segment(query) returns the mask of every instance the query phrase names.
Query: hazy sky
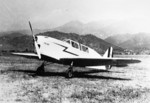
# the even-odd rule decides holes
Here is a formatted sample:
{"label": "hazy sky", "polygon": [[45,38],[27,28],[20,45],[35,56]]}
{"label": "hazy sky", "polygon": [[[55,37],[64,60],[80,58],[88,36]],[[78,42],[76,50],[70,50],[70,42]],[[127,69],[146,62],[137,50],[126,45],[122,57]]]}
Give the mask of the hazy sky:
{"label": "hazy sky", "polygon": [[57,26],[65,23],[72,20],[79,20],[85,23],[93,21],[100,21],[104,20],[105,21],[109,20],[120,21],[126,21],[130,22],[131,25],[137,26],[137,29],[141,29],[141,31],[150,32],[150,0],[0,0],[0,31],[6,30],[21,29],[27,29],[28,27],[27,21],[28,23],[29,19],[35,27],[38,28],[49,28]]}

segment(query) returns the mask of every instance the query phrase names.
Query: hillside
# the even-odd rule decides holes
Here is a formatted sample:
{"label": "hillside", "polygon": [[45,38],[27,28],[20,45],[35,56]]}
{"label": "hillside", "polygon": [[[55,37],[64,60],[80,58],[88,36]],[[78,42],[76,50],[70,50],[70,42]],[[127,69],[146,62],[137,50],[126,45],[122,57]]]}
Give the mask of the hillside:
{"label": "hillside", "polygon": [[3,51],[13,51],[11,50],[16,51],[26,51],[30,50],[33,51],[33,41],[32,36],[16,32],[11,33],[6,35],[1,36],[0,39],[0,50]]}
{"label": "hillside", "polygon": [[100,38],[105,39],[110,36],[112,36],[116,34],[125,34],[129,33],[130,34],[134,34],[142,31],[146,31],[150,29],[147,28],[147,29],[143,27],[143,25],[138,22],[138,19],[134,20],[135,19],[131,19],[127,20],[105,20],[93,21],[85,23],[75,20],[77,21],[71,21],[59,26],[52,29],[50,30],[54,30],[67,33],[75,33],[83,35],[88,34],[92,34]]}
{"label": "hillside", "polygon": [[126,48],[135,50],[146,49],[150,49],[150,34],[140,33],[138,34],[136,34],[131,38],[126,41],[125,41],[120,44],[119,45]]}
{"label": "hillside", "polygon": [[52,30],[68,33],[75,33],[83,35],[88,34],[92,34],[100,38],[102,38],[102,39],[107,37],[111,35],[109,34],[112,34],[112,31],[108,28],[106,27],[105,29],[106,24],[105,26],[104,23],[100,22],[93,22],[87,23],[85,24],[79,21],[71,21],[65,24],[52,29]]}
{"label": "hillside", "polygon": [[150,34],[144,33],[139,33],[137,34],[131,34],[117,35],[112,36],[105,39],[107,42],[114,44],[121,47],[136,51],[137,52],[143,52],[149,50],[150,50]]}
{"label": "hillside", "polygon": [[[49,36],[62,40],[66,38],[69,38],[73,40],[77,41],[86,45],[94,49],[98,52],[100,53],[104,53],[104,52],[108,47],[113,46],[115,52],[119,52],[123,50],[123,49],[109,43],[105,42],[105,41],[90,34],[88,35],[81,35],[83,36],[73,33],[64,33],[56,31],[50,31],[52,32],[48,32],[37,34],[38,35],[44,35]],[[0,47],[1,51],[13,51],[11,50],[16,51],[33,51],[34,49],[33,44],[33,40],[31,35],[28,35],[16,32],[17,33],[13,33],[1,36],[0,39]]]}
{"label": "hillside", "polygon": [[132,38],[134,36],[130,34],[119,34],[111,36],[110,36],[104,40],[112,44],[117,45],[119,46],[120,44]]}

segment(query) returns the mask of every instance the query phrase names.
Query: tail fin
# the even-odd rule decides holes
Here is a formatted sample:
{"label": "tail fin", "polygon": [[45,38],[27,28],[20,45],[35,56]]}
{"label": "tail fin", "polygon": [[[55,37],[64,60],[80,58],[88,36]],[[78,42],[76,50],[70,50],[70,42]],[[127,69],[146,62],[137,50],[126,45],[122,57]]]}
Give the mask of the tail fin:
{"label": "tail fin", "polygon": [[113,56],[113,48],[111,47],[109,47],[106,51],[103,56],[104,57],[112,58]]}

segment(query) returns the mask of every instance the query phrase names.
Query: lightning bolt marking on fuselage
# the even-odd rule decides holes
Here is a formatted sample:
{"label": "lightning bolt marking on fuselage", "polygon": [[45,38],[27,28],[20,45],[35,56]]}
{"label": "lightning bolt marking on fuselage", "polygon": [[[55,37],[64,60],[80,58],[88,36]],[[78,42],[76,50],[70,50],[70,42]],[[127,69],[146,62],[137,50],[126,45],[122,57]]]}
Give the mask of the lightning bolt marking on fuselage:
{"label": "lightning bolt marking on fuselage", "polygon": [[68,47],[62,45],[57,43],[53,43],[62,47],[64,47],[64,50],[63,51],[67,53],[71,54],[75,56],[80,56],[76,54],[71,52],[67,51]]}

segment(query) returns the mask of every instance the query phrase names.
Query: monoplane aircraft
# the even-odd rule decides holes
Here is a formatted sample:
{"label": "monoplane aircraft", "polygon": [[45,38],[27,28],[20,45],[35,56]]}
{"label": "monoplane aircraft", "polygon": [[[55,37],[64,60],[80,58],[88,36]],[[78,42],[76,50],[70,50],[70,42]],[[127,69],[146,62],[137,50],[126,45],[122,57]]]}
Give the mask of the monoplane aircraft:
{"label": "monoplane aircraft", "polygon": [[29,24],[33,37],[36,53],[12,53],[16,55],[17,55],[37,58],[44,61],[40,67],[39,68],[38,67],[36,72],[39,73],[43,73],[44,71],[45,61],[62,64],[67,65],[69,65],[69,67],[66,72],[66,76],[70,78],[73,76],[73,67],[83,67],[88,68],[103,69],[107,70],[111,69],[112,66],[126,65],[130,63],[137,63],[141,61],[139,60],[128,58],[114,58],[113,55],[113,48],[111,47],[107,50],[106,51],[103,56],[101,55],[91,48],[75,41],[70,39],[65,39],[64,41],[60,40],[50,37],[41,35],[37,35],[33,34],[33,30],[30,21]]}

